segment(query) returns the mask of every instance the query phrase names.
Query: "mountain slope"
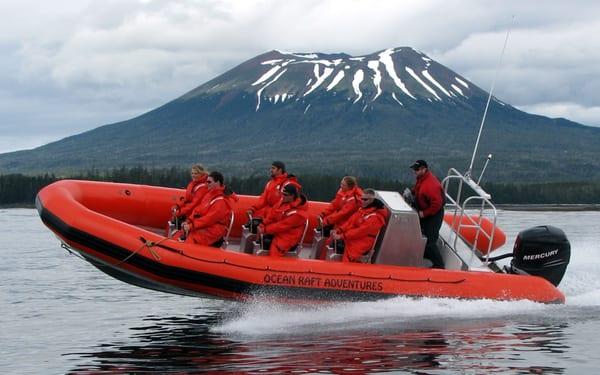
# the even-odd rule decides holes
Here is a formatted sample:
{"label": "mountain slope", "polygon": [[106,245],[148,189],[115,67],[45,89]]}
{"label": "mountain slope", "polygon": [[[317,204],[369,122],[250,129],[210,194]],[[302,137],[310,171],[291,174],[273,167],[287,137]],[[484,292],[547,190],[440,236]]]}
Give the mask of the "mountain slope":
{"label": "mountain slope", "polygon": [[[0,155],[0,173],[17,172],[75,171],[91,167],[103,168],[127,165],[163,166],[184,165],[199,161],[230,174],[263,173],[273,159],[283,159],[294,171],[338,174],[347,173],[395,178],[410,178],[410,171],[405,167],[415,158],[427,158],[441,175],[450,166],[467,168],[488,94],[465,78],[410,47],[401,47],[356,57],[343,54],[304,54],[272,51],[253,58],[161,107],[130,120],[105,126],[31,150]],[[494,160],[486,173],[488,179],[529,181],[548,180],[600,180],[600,162],[595,160],[600,146],[600,129],[583,126],[566,120],[530,115],[494,98],[491,103],[480,149],[481,154],[495,153]]]}

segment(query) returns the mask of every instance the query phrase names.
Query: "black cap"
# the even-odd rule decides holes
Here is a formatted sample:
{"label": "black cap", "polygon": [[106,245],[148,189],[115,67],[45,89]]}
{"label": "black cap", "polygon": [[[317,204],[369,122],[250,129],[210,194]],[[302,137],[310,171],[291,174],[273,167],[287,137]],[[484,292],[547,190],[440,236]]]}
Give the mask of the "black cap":
{"label": "black cap", "polygon": [[282,190],[285,193],[295,196],[295,197],[298,196],[298,191],[295,185],[294,185],[290,183],[286,185],[285,185]]}
{"label": "black cap", "polygon": [[285,171],[285,164],[283,162],[279,161],[273,161],[271,165],[277,168],[283,170],[281,171]]}
{"label": "black cap", "polygon": [[418,160],[417,160],[411,165],[410,166],[411,169],[416,170],[420,169],[422,167],[428,168],[428,165],[426,161],[420,159]]}

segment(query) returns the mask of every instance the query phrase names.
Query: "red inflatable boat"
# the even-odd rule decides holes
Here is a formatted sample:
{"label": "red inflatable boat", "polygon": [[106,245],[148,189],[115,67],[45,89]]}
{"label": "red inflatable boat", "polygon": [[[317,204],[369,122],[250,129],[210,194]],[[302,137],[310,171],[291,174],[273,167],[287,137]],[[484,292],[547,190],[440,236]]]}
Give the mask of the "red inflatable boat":
{"label": "red inflatable boat", "polygon": [[446,189],[455,177],[461,186],[475,188],[474,201],[463,199],[461,204],[448,195],[447,216],[441,231],[439,245],[446,264],[446,270],[428,268],[423,259],[425,241],[420,232],[418,216],[397,192],[377,191],[378,198],[384,202],[391,214],[374,247],[365,258],[365,263],[343,263],[336,254],[319,255],[324,249],[322,235],[316,230],[317,215],[326,205],[322,202],[309,202],[310,218],[307,222],[304,239],[297,252],[282,258],[262,256],[250,233],[241,226],[247,221],[246,211],[258,198],[253,196],[241,196],[236,205],[229,232],[220,248],[187,244],[165,237],[164,229],[169,218],[171,205],[183,194],[182,190],[150,186],[70,180],[59,181],[41,190],[36,199],[36,205],[42,220],[58,237],[65,248],[78,253],[102,271],[125,282],[147,288],[177,294],[244,300],[258,296],[293,302],[324,300],[330,301],[371,300],[398,296],[509,300],[530,300],[545,303],[562,303],[566,298],[556,287],[566,269],[570,248],[561,231],[551,227],[535,227],[519,235],[510,266],[499,267],[497,260],[505,256],[493,257],[489,254],[503,243],[504,234],[495,226],[495,207],[491,218],[480,212],[466,214],[465,206],[476,201],[478,207],[489,204],[489,196],[466,177],[451,174],[444,182]]}

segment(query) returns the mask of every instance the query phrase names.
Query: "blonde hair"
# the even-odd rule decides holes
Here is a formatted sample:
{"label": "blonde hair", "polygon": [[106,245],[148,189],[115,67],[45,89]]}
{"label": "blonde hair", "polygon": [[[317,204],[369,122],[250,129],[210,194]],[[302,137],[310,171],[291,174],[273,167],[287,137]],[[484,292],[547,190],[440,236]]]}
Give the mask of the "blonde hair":
{"label": "blonde hair", "polygon": [[207,170],[205,168],[202,164],[193,164],[191,168],[192,171],[195,171],[200,174],[208,174]]}
{"label": "blonde hair", "polygon": [[353,176],[344,176],[342,180],[347,184],[349,188],[354,188],[357,184],[357,178]]}

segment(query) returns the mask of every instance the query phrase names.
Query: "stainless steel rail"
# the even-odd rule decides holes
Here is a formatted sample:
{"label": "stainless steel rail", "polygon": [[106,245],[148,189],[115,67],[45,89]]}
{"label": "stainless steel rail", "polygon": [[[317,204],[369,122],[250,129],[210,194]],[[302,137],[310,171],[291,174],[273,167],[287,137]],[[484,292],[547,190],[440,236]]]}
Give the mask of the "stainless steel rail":
{"label": "stainless steel rail", "polygon": [[[446,212],[452,212],[453,214],[451,225],[453,229],[453,238],[449,239],[453,242],[453,248],[456,248],[459,237],[462,228],[473,228],[475,231],[475,236],[472,244],[470,244],[472,250],[480,259],[482,257],[476,245],[481,235],[488,239],[488,247],[483,261],[488,264],[496,226],[497,212],[495,205],[491,201],[491,196],[479,185],[468,176],[465,176],[455,169],[450,167],[447,176],[441,181],[443,186],[446,199]],[[483,229],[482,224],[484,217],[491,221],[493,225],[489,234]]]}

